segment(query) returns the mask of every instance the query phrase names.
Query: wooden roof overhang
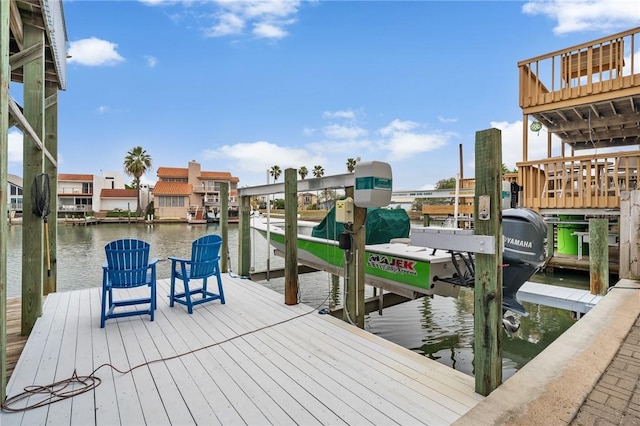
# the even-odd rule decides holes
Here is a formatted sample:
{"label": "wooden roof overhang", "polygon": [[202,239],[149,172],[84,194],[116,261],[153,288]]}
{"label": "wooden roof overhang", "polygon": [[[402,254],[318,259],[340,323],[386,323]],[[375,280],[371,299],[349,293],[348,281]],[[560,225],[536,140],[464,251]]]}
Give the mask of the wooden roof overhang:
{"label": "wooden roof overhang", "polygon": [[58,0],[10,0],[10,51],[11,81],[23,84],[23,65],[31,60],[37,54],[39,49],[24,49],[23,42],[23,28],[26,24],[45,30],[45,86],[54,86],[61,90],[66,90],[66,67],[67,51],[66,47],[67,37],[62,2]]}
{"label": "wooden roof overhang", "polygon": [[557,136],[567,145],[574,150],[640,145],[640,87],[636,87],[635,93],[628,93],[623,96],[594,100],[587,104],[575,104],[530,114],[537,121],[541,122],[548,131]]}

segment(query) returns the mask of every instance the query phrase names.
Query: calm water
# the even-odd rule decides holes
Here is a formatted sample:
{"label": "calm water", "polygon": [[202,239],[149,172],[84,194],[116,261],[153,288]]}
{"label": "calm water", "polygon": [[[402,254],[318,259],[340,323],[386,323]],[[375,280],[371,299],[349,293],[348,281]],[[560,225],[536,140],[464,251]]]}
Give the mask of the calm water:
{"label": "calm water", "polygon": [[[386,309],[381,316],[373,312],[366,319],[367,330],[395,343],[470,375],[473,371],[473,290],[463,289],[458,299],[438,297],[419,299]],[[149,225],[105,224],[92,226],[70,226],[58,224],[58,292],[100,286],[102,277],[101,266],[104,260],[104,245],[116,238],[131,237],[147,240],[151,245],[151,256],[159,258],[158,278],[170,277],[170,262],[166,261],[167,256],[189,257],[191,242],[203,234],[220,232],[217,225],[159,224]],[[508,378],[553,341],[575,322],[569,312],[538,305],[524,304],[530,316],[521,318],[521,329],[512,336],[505,335],[503,347],[503,378]],[[319,308],[330,303],[341,304],[341,288],[332,288],[330,276],[323,272],[300,275],[300,302]],[[10,226],[8,233],[8,297],[19,296],[21,289],[21,266],[22,226]],[[266,240],[252,230],[252,269],[266,270],[268,252]],[[540,274],[534,280],[551,284],[588,288],[588,277],[571,275],[564,276]],[[229,227],[229,252],[232,271],[237,273],[238,232],[236,224]],[[260,283],[284,294],[284,278]],[[272,268],[283,267],[283,258],[271,256],[270,263]],[[367,296],[372,294],[367,286]]]}

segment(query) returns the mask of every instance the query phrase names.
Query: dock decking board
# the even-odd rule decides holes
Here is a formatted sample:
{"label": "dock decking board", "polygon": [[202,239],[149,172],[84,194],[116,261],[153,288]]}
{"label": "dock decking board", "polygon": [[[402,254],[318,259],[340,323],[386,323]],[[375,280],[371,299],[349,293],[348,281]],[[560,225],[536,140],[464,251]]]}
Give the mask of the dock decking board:
{"label": "dock decking board", "polygon": [[[303,305],[285,306],[282,295],[253,282],[224,276],[226,305],[214,302],[198,306],[190,316],[181,305],[168,307],[168,280],[158,280],[158,306],[154,323],[145,315],[108,320],[105,329],[99,329],[100,290],[96,288],[48,295],[42,317],[37,321],[9,383],[8,396],[18,395],[26,385],[45,384],[70,377],[75,367],[79,375],[87,375],[103,363],[110,363],[122,371],[149,361],[183,354],[205,346],[212,346],[174,359],[152,363],[123,375],[105,366],[96,373],[103,383],[92,391],[51,405],[22,413],[0,413],[2,425],[25,424],[359,424],[450,424],[484,398],[474,392],[474,379],[329,316],[320,315],[311,307]],[[135,295],[149,290],[141,288],[128,291]]]}

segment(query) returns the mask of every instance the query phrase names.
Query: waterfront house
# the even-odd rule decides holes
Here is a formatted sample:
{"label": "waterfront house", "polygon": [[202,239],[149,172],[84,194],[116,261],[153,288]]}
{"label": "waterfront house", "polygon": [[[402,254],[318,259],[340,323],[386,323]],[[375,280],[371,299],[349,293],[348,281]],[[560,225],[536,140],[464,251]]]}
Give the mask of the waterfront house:
{"label": "waterfront house", "polygon": [[238,207],[237,186],[239,181],[237,177],[232,176],[230,172],[202,171],[200,163],[194,161],[190,161],[187,168],[167,167],[159,167],[157,173],[158,180],[153,188],[155,215],[156,219],[176,218],[185,219],[190,215],[200,212],[214,212],[219,211],[221,205],[220,194],[220,184],[226,182],[229,186],[229,217],[237,217]]}
{"label": "waterfront house", "polygon": [[[519,101],[523,114],[523,161],[518,164],[519,182],[523,187],[524,205],[547,214],[591,214],[615,216],[619,215],[621,191],[636,189],[640,149],[640,46],[640,27],[539,56],[519,62]],[[534,142],[546,144],[546,156],[542,158],[528,158]]]}
{"label": "waterfront house", "polygon": [[[523,205],[538,211],[557,223],[557,253],[582,256],[583,248],[579,236],[587,233],[587,218],[606,216],[609,220],[610,243],[616,250],[621,228],[621,198],[637,187],[640,149],[640,27],[528,59],[519,62],[519,103],[523,113],[523,161],[518,164],[518,182],[523,188]],[[529,158],[535,144],[543,144],[544,158]]]}
{"label": "waterfront house", "polygon": [[9,213],[14,212],[14,214],[22,214],[23,206],[23,179],[17,175],[11,174],[7,174],[7,184],[8,204],[8,209]]}
{"label": "waterfront house", "polygon": [[297,196],[297,201],[298,209],[307,209],[313,206],[317,205],[318,198],[316,194],[307,192],[303,193],[299,193]]}
{"label": "waterfront house", "polygon": [[[93,212],[104,212],[114,210],[136,210],[138,195],[136,189],[126,189],[123,174],[115,172],[105,172],[101,176],[90,174],[58,174],[58,213],[64,215],[78,213],[89,214]],[[141,197],[141,208],[144,210],[149,202],[149,198]],[[146,192],[141,188],[141,193]]]}

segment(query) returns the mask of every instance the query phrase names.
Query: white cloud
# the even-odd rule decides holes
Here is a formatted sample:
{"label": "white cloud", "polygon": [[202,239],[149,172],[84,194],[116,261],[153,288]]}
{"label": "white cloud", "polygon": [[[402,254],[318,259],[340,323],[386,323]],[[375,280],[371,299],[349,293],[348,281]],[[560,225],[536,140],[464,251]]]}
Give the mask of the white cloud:
{"label": "white cloud", "polygon": [[334,125],[325,126],[323,129],[324,134],[328,137],[334,139],[355,139],[366,135],[368,132],[364,129],[355,124],[349,125],[344,125],[332,124]]}
{"label": "white cloud", "polygon": [[149,55],[145,55],[144,57],[147,63],[147,66],[150,68],[154,68],[157,64],[158,61],[156,57]]}
{"label": "white cloud", "polygon": [[13,130],[8,132],[8,163],[22,163],[23,159],[23,133]]}
{"label": "white cloud", "polygon": [[640,22],[640,7],[636,0],[576,0],[572,1],[560,0],[550,0],[546,1],[529,1],[523,5],[522,9],[525,14],[548,16],[558,22],[553,33],[562,34],[580,31],[611,31],[617,29],[622,29],[636,25]]}
{"label": "white cloud", "polygon": [[278,39],[282,39],[288,35],[287,31],[280,27],[269,23],[256,23],[254,25],[253,34],[260,38]]}
{"label": "white cloud", "polygon": [[450,118],[439,116],[438,115],[438,120],[443,123],[455,123],[459,120],[456,118]]}
{"label": "white cloud", "polygon": [[443,134],[421,134],[398,132],[393,135],[387,142],[383,143],[383,147],[390,151],[389,160],[394,161],[407,159],[417,154],[423,153],[435,150],[446,145],[451,135]]}
{"label": "white cloud", "polygon": [[390,161],[397,161],[407,159],[417,154],[432,151],[446,145],[448,141],[453,135],[452,133],[442,133],[438,132],[428,133],[419,133],[412,131],[419,127],[418,123],[408,120],[403,120],[395,119],[388,125],[382,128],[377,131],[385,138],[380,143],[380,147],[386,150],[390,151],[388,157]]}
{"label": "white cloud", "polygon": [[77,63],[82,65],[91,66],[114,65],[126,61],[117,51],[118,44],[103,40],[93,37],[90,38],[69,42],[68,54],[71,56],[68,60],[69,63]]}
{"label": "white cloud", "polygon": [[326,160],[322,155],[313,155],[303,148],[297,148],[280,146],[266,141],[259,141],[251,143],[240,143],[232,145],[225,145],[217,149],[206,151],[204,154],[206,159],[220,159],[220,156],[234,160],[238,163],[234,166],[234,170],[238,169],[253,172],[257,170],[268,170],[271,166],[276,165],[280,166],[282,170],[291,167],[296,168],[306,164],[323,164]]}
{"label": "white cloud", "polygon": [[[523,161],[522,146],[523,142],[522,125],[522,120],[511,123],[507,122],[491,122],[489,126],[501,130],[502,144],[502,162],[508,169],[512,169],[516,167],[516,163]],[[528,131],[528,158],[532,160],[547,158],[547,133],[545,128],[538,132]],[[560,144],[559,139],[554,136],[552,139],[552,156],[560,155]]]}
{"label": "white cloud", "polygon": [[288,34],[286,28],[296,22],[295,18],[302,2],[298,0],[247,0],[243,1],[231,0],[218,0],[212,3],[219,9],[215,14],[215,23],[211,25],[207,35],[217,37],[242,34],[246,26],[251,25],[252,33],[255,37],[275,40],[285,38]]}
{"label": "white cloud", "polygon": [[243,30],[245,25],[245,21],[240,17],[234,14],[230,13],[223,13],[218,16],[216,24],[213,25],[210,30],[207,34],[212,37],[219,37],[231,35],[236,35],[241,34]]}
{"label": "white cloud", "polygon": [[379,130],[380,134],[387,136],[402,132],[407,132],[417,127],[418,127],[418,123],[408,120],[403,120],[395,119],[387,126]]}
{"label": "white cloud", "polygon": [[356,118],[356,114],[354,111],[348,110],[341,110],[339,111],[324,111],[322,115],[323,118],[328,119],[338,119],[353,120]]}
{"label": "white cloud", "polygon": [[368,140],[351,140],[327,141],[315,142],[308,145],[308,147],[311,151],[319,153],[331,152],[333,154],[347,154],[346,157],[356,157],[361,155],[365,152],[369,151],[373,148],[373,144]]}
{"label": "white cloud", "polygon": [[106,105],[102,105],[97,108],[97,112],[100,114],[102,114],[106,113],[110,111],[110,107]]}

